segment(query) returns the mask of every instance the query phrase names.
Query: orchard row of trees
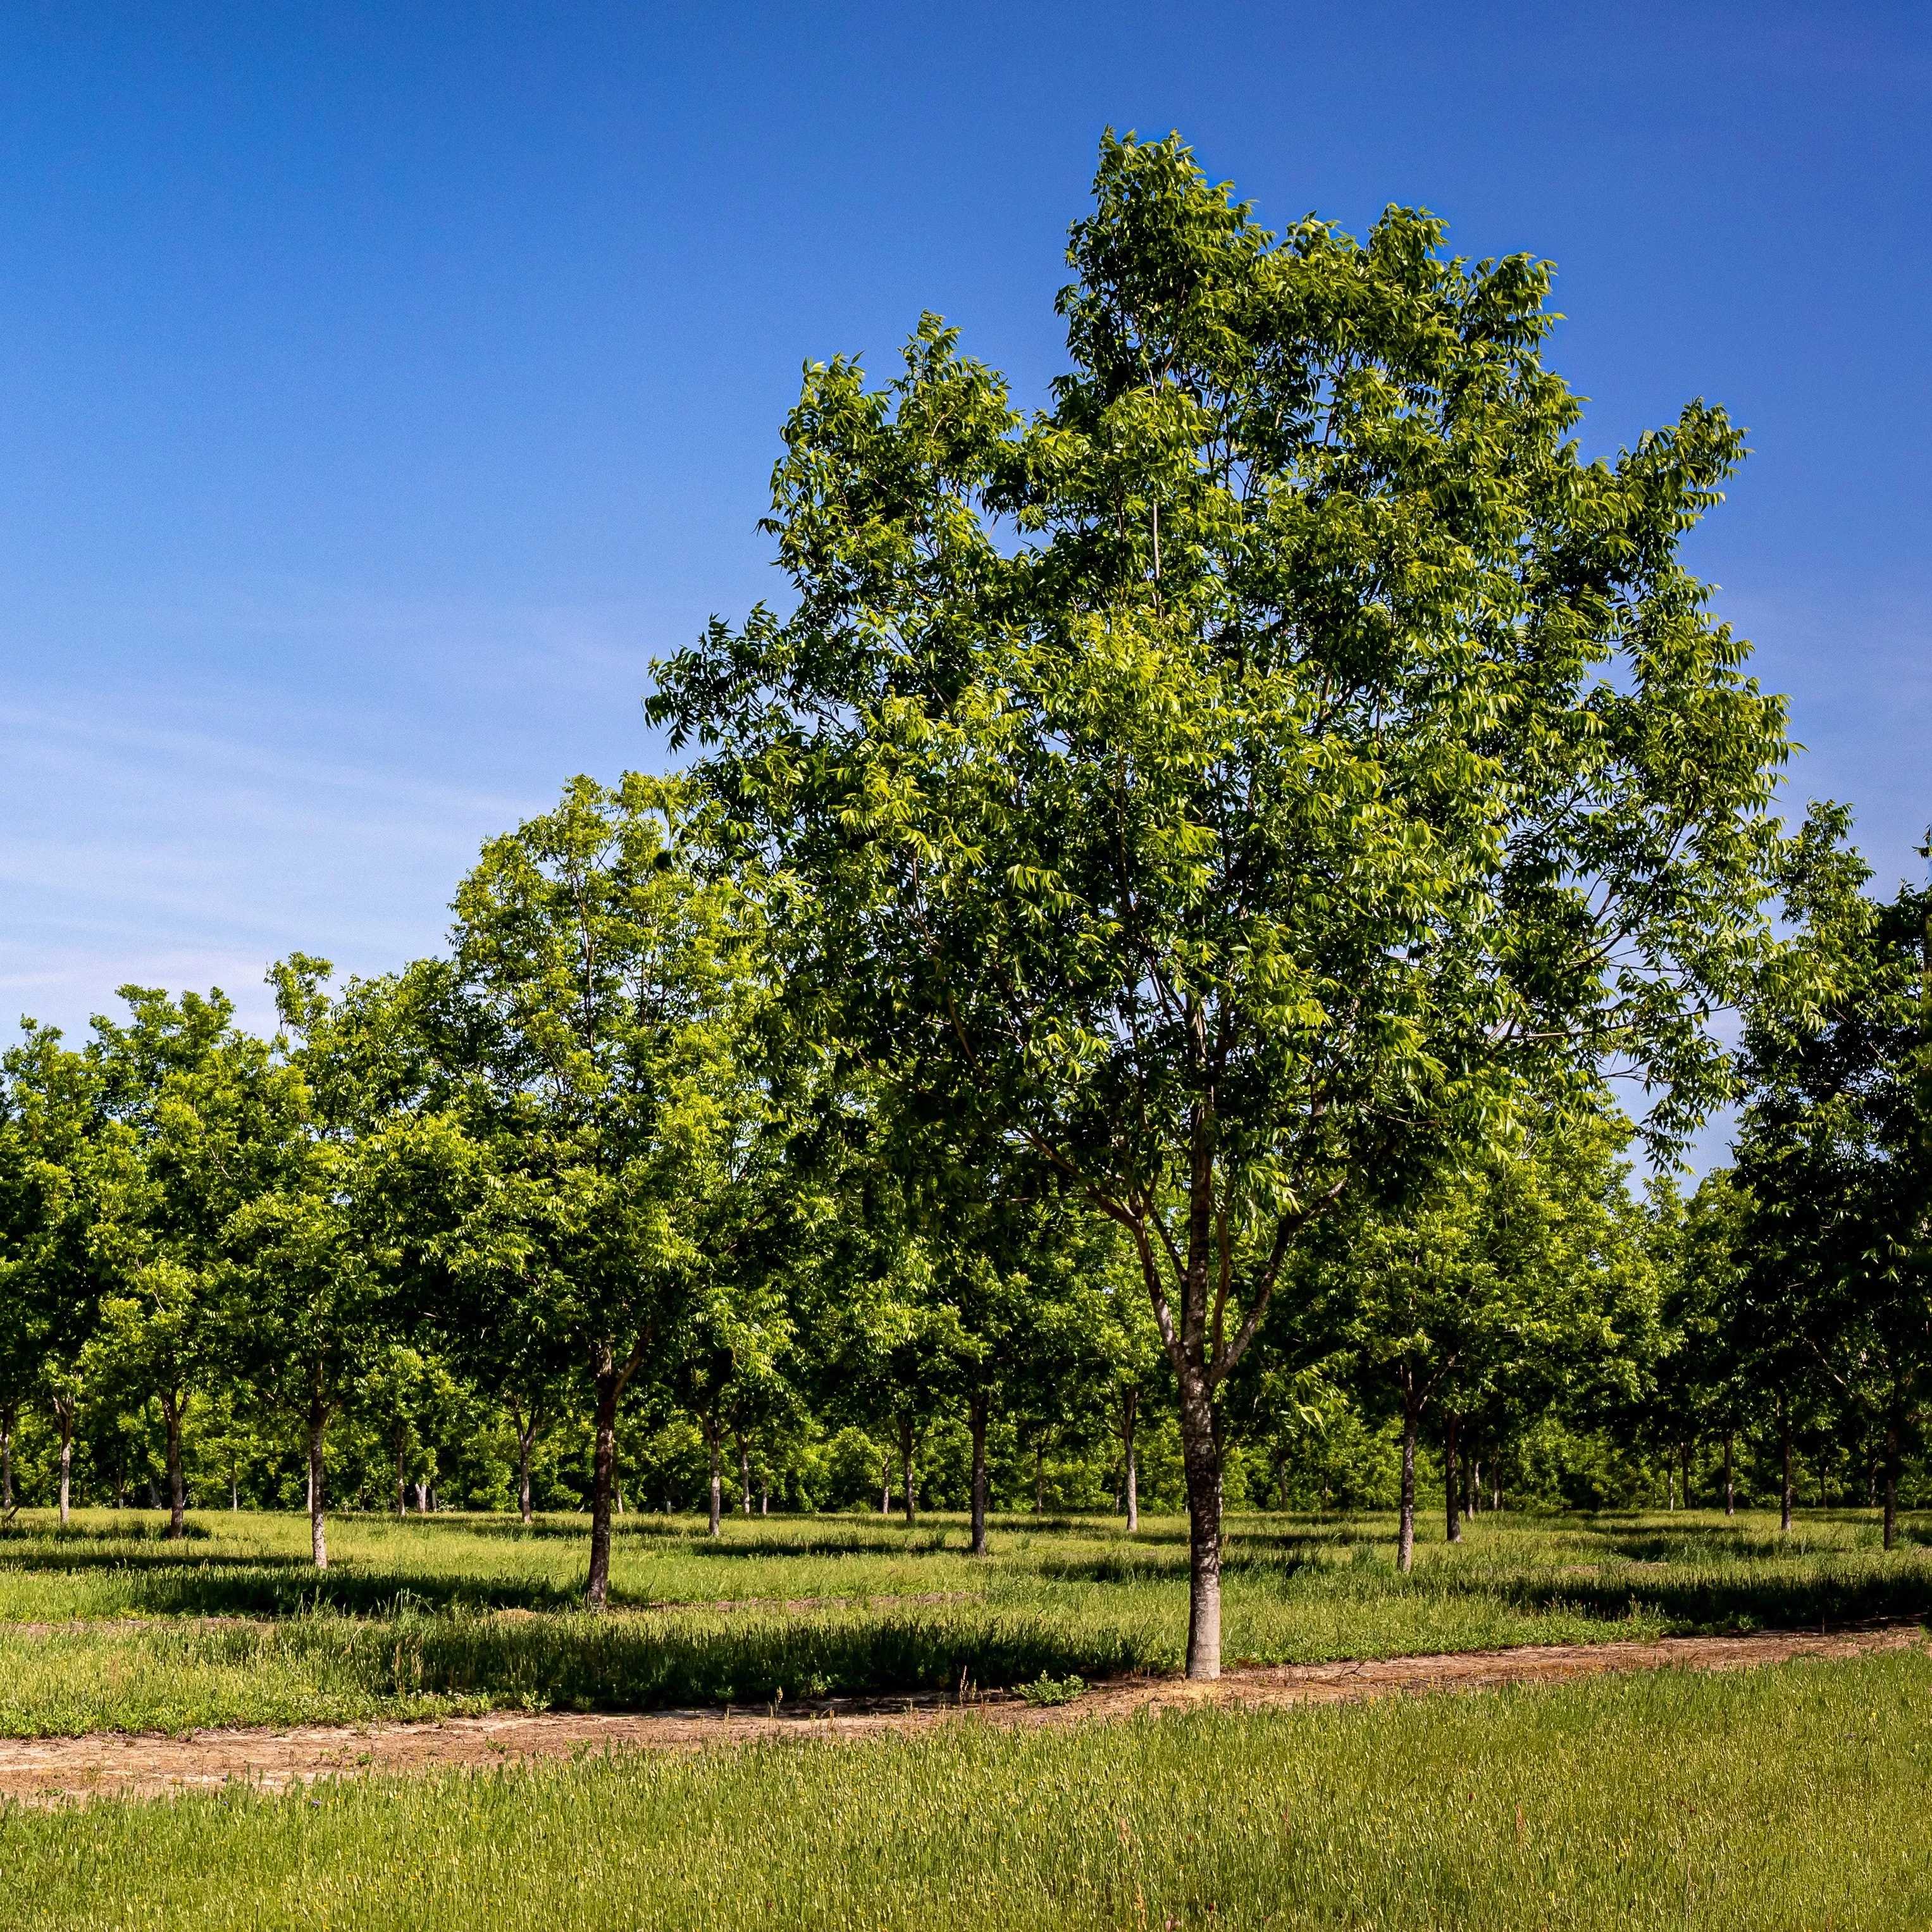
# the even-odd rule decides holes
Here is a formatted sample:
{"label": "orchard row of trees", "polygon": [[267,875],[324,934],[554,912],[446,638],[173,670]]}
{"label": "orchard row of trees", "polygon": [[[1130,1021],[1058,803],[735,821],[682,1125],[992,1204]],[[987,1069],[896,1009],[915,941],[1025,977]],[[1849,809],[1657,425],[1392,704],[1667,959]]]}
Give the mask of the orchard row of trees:
{"label": "orchard row of trees", "polygon": [[[196,1389],[292,1418],[305,1442],[319,1563],[332,1424],[383,1412],[386,1351],[412,1347],[508,1416],[521,1467],[567,1413],[587,1429],[590,1600],[604,1600],[623,1432],[675,1409],[699,1433],[714,1493],[760,1445],[850,1425],[890,1442],[908,1512],[935,1416],[960,1430],[976,1549],[1000,1459],[1108,1414],[1130,1515],[1142,1415],[1172,1444],[1190,1525],[1190,1674],[1219,1673],[1222,1515],[1229,1479],[1393,1416],[1408,1561],[1420,1444],[1436,1438],[1453,1514],[1478,1468],[1562,1429],[1653,1454],[1754,1429],[1768,1400],[1781,1447],[1886,1388],[1890,1482],[1912,1416],[1918,1362],[1874,1298],[1911,1300],[1922,1193],[1888,1195],[1919,1102],[1820,1098],[1848,1054],[1896,1063],[1910,1002],[1859,937],[1881,931],[1829,811],[1790,835],[1772,810],[1786,722],[1678,554],[1743,450],[1724,413],[1699,403],[1611,460],[1582,455],[1577,400],[1546,367],[1548,265],[1451,258],[1432,217],[1392,208],[1362,242],[1312,218],[1269,234],[1180,146],[1108,139],[1062,297],[1071,367],[1031,413],[930,316],[883,388],[847,360],[808,367],[775,475],[770,530],[792,595],[659,665],[647,712],[690,761],[678,778],[573,784],[556,811],[492,843],[458,892],[448,956],[336,991],[314,959],[278,968],[279,1037],[249,1039],[220,1003],[142,994],[79,1051],[33,1029],[9,1063],[5,1406],[50,1414],[64,1471],[89,1381],[110,1360],[158,1405],[178,1517],[181,1430]],[[1624,1184],[1629,1142],[1664,1163],[1738,1080],[1708,1021],[1749,1012],[1748,1157],[1689,1206]],[[1846,1270],[1882,1207],[1888,1259]]]}

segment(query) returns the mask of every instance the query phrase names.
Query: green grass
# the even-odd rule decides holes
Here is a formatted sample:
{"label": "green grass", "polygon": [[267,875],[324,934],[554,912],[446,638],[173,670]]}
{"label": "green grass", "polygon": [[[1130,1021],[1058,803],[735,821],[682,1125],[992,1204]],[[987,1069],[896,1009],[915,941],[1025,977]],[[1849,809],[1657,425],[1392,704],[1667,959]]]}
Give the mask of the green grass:
{"label": "green grass", "polygon": [[[691,1520],[634,1516],[620,1526],[613,1568],[618,1615],[594,1618],[575,1609],[586,1552],[582,1518],[340,1519],[331,1525],[332,1568],[320,1576],[308,1563],[303,1518],[197,1514],[184,1546],[166,1544],[148,1514],[84,1512],[67,1532],[24,1511],[0,1535],[0,1732],[12,1736],[426,1715],[496,1706],[618,1708],[956,1688],[963,1674],[982,1688],[1178,1666],[1186,1638],[1185,1524],[1151,1520],[1134,1539],[1107,1520],[1007,1518],[996,1527],[988,1561],[970,1558],[958,1520],[932,1519],[910,1532],[874,1517],[730,1520],[716,1543]],[[1393,1520],[1245,1516],[1232,1524],[1224,1615],[1228,1660],[1292,1663],[1690,1631],[1831,1624],[1932,1612],[1932,1552],[1916,1543],[1887,1556],[1862,1512],[1820,1515],[1784,1540],[1771,1518],[1676,1516],[1478,1519],[1460,1547],[1425,1540],[1413,1576],[1395,1571]]]}
{"label": "green grass", "polygon": [[1654,1928],[1920,1928],[1932,1922],[1932,1665],[1908,1653],[1849,1664],[1802,1663],[1733,1677],[1667,1672],[1552,1688],[1244,1716],[1210,1713],[1012,1736],[963,1720],[908,1740],[789,1742],[677,1758],[640,1755],[424,1780],[321,1784],[272,1798],[247,1790],[0,1816],[0,1922],[11,1928],[1452,1928],[1469,1932]]}

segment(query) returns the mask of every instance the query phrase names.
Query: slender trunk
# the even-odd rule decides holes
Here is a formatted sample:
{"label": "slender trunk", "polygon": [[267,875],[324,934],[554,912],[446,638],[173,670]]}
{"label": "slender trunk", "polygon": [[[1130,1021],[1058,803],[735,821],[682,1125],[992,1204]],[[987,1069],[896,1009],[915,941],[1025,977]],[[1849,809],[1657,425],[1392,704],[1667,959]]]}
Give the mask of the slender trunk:
{"label": "slender trunk", "polygon": [[16,1405],[10,1403],[0,1408],[0,1508],[11,1509],[14,1502],[12,1454],[14,1432],[16,1415]]}
{"label": "slender trunk", "polygon": [[1195,1364],[1187,1361],[1180,1377],[1180,1418],[1190,1517],[1190,1608],[1186,1675],[1193,1680],[1216,1680],[1221,1674],[1222,1451],[1207,1380]]}
{"label": "slender trunk", "polygon": [[1667,1458],[1666,1462],[1666,1510],[1674,1513],[1676,1500],[1675,1460]]}
{"label": "slender trunk", "polygon": [[1458,1418],[1452,1408],[1444,1413],[1444,1473],[1446,1514],[1445,1529],[1446,1541],[1451,1545],[1463,1540],[1460,1511],[1460,1472],[1458,1458]]}
{"label": "slender trunk", "polygon": [[592,1358],[595,1394],[591,1537],[586,1600],[590,1609],[602,1610],[608,1602],[611,1534],[611,1516],[616,1459],[615,1416],[623,1379],[616,1365],[613,1346],[607,1342],[597,1346]]}
{"label": "slender trunk", "polygon": [[231,1502],[231,1513],[238,1513],[238,1474],[234,1466],[231,1464],[230,1478]]}
{"label": "slender trunk", "polygon": [[770,1497],[768,1478],[760,1478],[760,1507],[759,1513],[761,1517],[768,1516]]}
{"label": "slender trunk", "polygon": [[1682,1444],[1680,1452],[1684,1508],[1688,1510],[1692,1507],[1691,1480],[1690,1468],[1692,1448],[1690,1442],[1687,1439]]}
{"label": "slender trunk", "polygon": [[417,1511],[419,1514],[424,1515],[429,1513],[430,1505],[429,1484],[426,1480],[419,1480],[415,1484]]}
{"label": "slender trunk", "polygon": [[1126,1531],[1130,1534],[1137,1533],[1138,1525],[1137,1448],[1138,1388],[1127,1388],[1122,1391],[1121,1430],[1124,1461],[1124,1484]]}
{"label": "slender trunk", "polygon": [[1035,1454],[1036,1471],[1034,1514],[1037,1516],[1044,1515],[1043,1444],[1036,1442]]}
{"label": "slender trunk", "polygon": [[75,1404],[71,1400],[62,1398],[54,1403],[59,1436],[58,1521],[63,1527],[69,1524],[70,1517],[72,1439],[75,1418]]}
{"label": "slender trunk", "polygon": [[747,1439],[742,1432],[736,1432],[736,1437],[738,1451],[741,1492],[741,1513],[747,1517],[752,1514],[752,1482]]}
{"label": "slender trunk", "polygon": [[400,1519],[406,1516],[407,1511],[406,1446],[406,1426],[399,1417],[394,1425],[392,1441],[395,1465],[396,1513]]}
{"label": "slender trunk", "polygon": [[325,1434],[329,1411],[318,1396],[312,1400],[308,1414],[309,1510],[310,1520],[313,1562],[317,1570],[328,1568],[326,1526],[326,1469],[324,1460]]}
{"label": "slender trunk", "polygon": [[1736,1513],[1734,1474],[1734,1430],[1727,1428],[1724,1438],[1724,1510],[1726,1517],[1734,1516]]}
{"label": "slender trunk", "polygon": [[1398,1562],[1399,1571],[1406,1574],[1412,1570],[1415,1526],[1415,1459],[1418,1415],[1412,1411],[1406,1411],[1402,1438]]}
{"label": "slender trunk", "polygon": [[1896,1409],[1888,1418],[1886,1432],[1882,1532],[1882,1547],[1888,1552],[1894,1549],[1896,1538],[1898,1480],[1900,1460],[1900,1431]]}
{"label": "slender trunk", "polygon": [[179,1540],[184,1538],[185,1495],[182,1461],[182,1398],[176,1393],[161,1398],[166,1432],[166,1470],[169,1486],[170,1523],[168,1534],[170,1540]]}
{"label": "slender trunk", "polygon": [[891,1504],[891,1450],[889,1444],[881,1449],[882,1466],[880,1515],[890,1516]]}
{"label": "slender trunk", "polygon": [[915,1445],[913,1419],[909,1411],[902,1414],[900,1421],[900,1442],[905,1523],[909,1528],[916,1522]]}
{"label": "slender trunk", "polygon": [[1780,1408],[1782,1465],[1780,1534],[1788,1534],[1792,1528],[1793,1501],[1792,1460],[1793,1456],[1792,1429],[1787,1411]]}
{"label": "slender trunk", "polygon": [[519,1460],[518,1474],[518,1496],[520,1520],[526,1526],[532,1521],[531,1465],[534,1442],[538,1425],[536,1414],[533,1410],[526,1425],[520,1412],[516,1415]]}
{"label": "slender trunk", "polygon": [[1482,1500],[1482,1478],[1480,1462],[1479,1458],[1472,1457],[1468,1462],[1468,1513],[1472,1517],[1480,1512]]}
{"label": "slender trunk", "polygon": [[970,1500],[970,1555],[984,1558],[987,1554],[987,1436],[990,1400],[982,1389],[974,1393],[969,1400],[969,1423],[972,1458]]}
{"label": "slender trunk", "polygon": [[706,1418],[704,1432],[707,1450],[709,1467],[709,1536],[716,1538],[722,1535],[722,1495],[721,1432],[715,1414]]}

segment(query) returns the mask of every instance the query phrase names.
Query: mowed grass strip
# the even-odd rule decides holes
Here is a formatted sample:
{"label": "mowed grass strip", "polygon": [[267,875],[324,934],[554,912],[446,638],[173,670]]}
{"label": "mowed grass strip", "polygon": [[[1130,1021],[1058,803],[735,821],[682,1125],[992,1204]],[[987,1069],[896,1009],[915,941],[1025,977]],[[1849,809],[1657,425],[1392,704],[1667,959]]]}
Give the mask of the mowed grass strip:
{"label": "mowed grass strip", "polygon": [[1909,1652],[1847,1664],[1798,1663],[1736,1676],[1671,1672],[1564,1687],[1249,1716],[1214,1712],[1016,1735],[959,1721],[907,1740],[779,1744],[673,1759],[643,1754],[427,1780],[331,1782],[268,1798],[248,1791],[0,1814],[0,1922],[22,1928],[490,1928],[511,1932],[666,1926],[713,1932],[785,1927],[999,1928],[1138,1927],[1564,1928],[1919,1928],[1932,1922],[1932,1816],[1922,1800],[1932,1764],[1932,1666]]}

